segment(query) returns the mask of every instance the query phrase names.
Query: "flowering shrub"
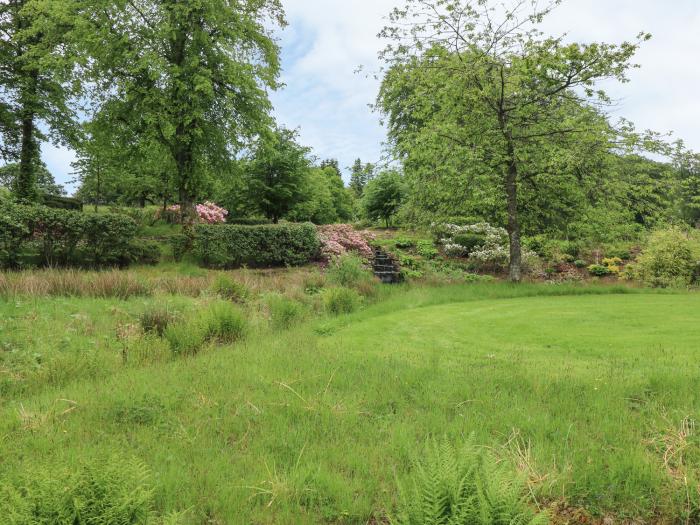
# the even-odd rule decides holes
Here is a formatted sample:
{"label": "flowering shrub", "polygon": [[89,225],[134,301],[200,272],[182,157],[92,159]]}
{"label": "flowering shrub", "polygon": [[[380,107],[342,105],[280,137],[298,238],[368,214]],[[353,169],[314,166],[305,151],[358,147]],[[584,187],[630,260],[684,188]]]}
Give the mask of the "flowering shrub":
{"label": "flowering shrub", "polygon": [[349,252],[354,252],[363,258],[368,259],[372,257],[373,252],[368,242],[371,238],[371,233],[364,231],[357,231],[351,225],[343,224],[320,226],[318,229],[318,233],[321,244],[321,251],[322,257],[326,260],[330,260],[334,258],[339,257]]}
{"label": "flowering shrub", "polygon": [[440,228],[444,235],[440,241],[444,246],[445,252],[448,256],[469,256],[479,260],[488,260],[501,259],[505,256],[507,262],[508,254],[507,245],[508,235],[505,229],[492,226],[487,223],[478,223],[471,225],[465,225],[445,224]]}
{"label": "flowering shrub", "polygon": [[[462,225],[448,224],[437,226],[433,225],[434,230],[439,229],[443,234],[441,241],[446,255],[454,257],[467,257],[481,266],[494,270],[503,269],[509,264],[510,258],[509,240],[507,231],[503,228],[493,226],[487,223],[479,223],[470,225]],[[536,253],[524,248],[522,252],[522,260],[524,269],[529,272],[536,271],[540,265],[540,260]]]}
{"label": "flowering shrub", "polygon": [[[211,202],[208,201],[202,204],[196,204],[195,209],[196,213],[201,223],[212,224],[218,224],[226,222],[226,218],[229,214],[228,210],[218,206]],[[180,215],[181,208],[178,204],[167,207],[164,218],[166,218]]]}

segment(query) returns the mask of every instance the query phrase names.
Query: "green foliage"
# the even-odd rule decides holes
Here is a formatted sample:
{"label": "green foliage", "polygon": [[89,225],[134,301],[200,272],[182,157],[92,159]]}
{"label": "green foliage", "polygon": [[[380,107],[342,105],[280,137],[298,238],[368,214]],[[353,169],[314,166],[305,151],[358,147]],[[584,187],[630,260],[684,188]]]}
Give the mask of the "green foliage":
{"label": "green foliage", "polygon": [[193,251],[194,256],[206,267],[224,268],[240,267],[244,265],[255,266],[296,266],[306,264],[318,256],[320,245],[315,226],[308,224],[280,224],[278,225],[246,226],[226,225],[200,225],[196,227]]}
{"label": "green foliage", "polygon": [[651,234],[637,263],[636,270],[644,283],[653,287],[687,287],[693,282],[698,261],[700,257],[700,243],[688,233],[678,228],[670,228],[665,230],[658,230]]}
{"label": "green foliage", "polygon": [[361,304],[362,298],[356,290],[343,287],[332,287],[323,290],[322,294],[326,312],[332,315],[338,315],[349,314],[355,311]]}
{"label": "green foliage", "polygon": [[43,205],[51,208],[71,210],[79,211],[83,211],[83,202],[79,199],[68,197],[52,195],[44,195],[40,200]]}
{"label": "green foliage", "polygon": [[353,288],[373,280],[372,273],[366,266],[362,258],[352,254],[347,254],[333,259],[330,264],[327,271],[327,277],[329,282],[337,286]]}
{"label": "green foliage", "polygon": [[[645,146],[628,126],[621,134],[611,126],[600,107],[611,100],[596,84],[612,78],[624,83],[640,43],[603,44],[565,44],[521,23],[526,17],[535,26],[543,21],[556,4],[505,4],[494,9],[482,9],[484,2],[456,0],[404,1],[392,14],[381,35],[390,41],[382,54],[387,66],[377,103],[386,120],[390,143],[396,158],[401,159],[408,188],[407,207],[417,219],[455,214],[478,215],[479,221],[509,227],[513,253],[519,253],[522,232],[539,232],[549,229],[564,233],[571,222],[590,223],[586,214],[601,209],[611,191],[602,182],[609,171],[605,163],[614,160],[612,145],[623,140]],[[618,210],[632,220],[656,214],[656,210],[623,210],[627,195],[617,198]],[[653,167],[648,178],[651,193],[656,197],[664,189],[663,176]],[[521,280],[520,256],[509,260],[510,279]]]}
{"label": "green foliage", "polygon": [[197,354],[203,348],[207,341],[207,332],[200,319],[189,320],[183,319],[178,322],[169,324],[164,333],[164,337],[167,341],[173,354],[183,356],[189,356]]}
{"label": "green foliage", "polygon": [[145,310],[139,317],[139,323],[144,333],[147,334],[151,333],[163,337],[167,328],[178,319],[178,315],[168,307],[155,306]]}
{"label": "green foliage", "polygon": [[498,461],[470,441],[458,451],[445,440],[441,445],[433,441],[428,443],[420,457],[415,463],[412,483],[408,487],[400,485],[401,501],[400,508],[391,523],[395,525],[464,525],[468,524],[487,525],[545,525],[549,523],[548,515],[534,511],[527,497],[527,480],[506,463]]}
{"label": "green foliage", "polygon": [[89,215],[73,211],[53,209],[42,206],[9,205],[4,207],[0,216],[0,266],[12,266],[17,263],[17,258],[21,251],[37,258],[40,264],[50,266],[125,266],[131,261],[132,242],[136,233],[136,225],[130,218],[120,215]]}
{"label": "green foliage", "polygon": [[[82,209],[82,205],[75,199],[71,199],[66,197],[62,197],[65,193],[63,186],[56,184],[54,177],[50,172],[44,162],[37,158],[33,167],[37,193],[41,196],[40,201],[46,206],[68,209]],[[10,190],[15,189],[19,178],[21,165],[17,163],[10,163],[0,167],[0,186]]]}
{"label": "green foliage", "polygon": [[[167,193],[171,187],[185,208],[189,208],[206,188],[214,173],[228,172],[242,148],[252,137],[265,131],[270,124],[268,91],[278,87],[279,49],[273,34],[274,28],[286,24],[279,0],[264,0],[243,4],[220,0],[199,0],[191,3],[166,0],[157,2],[123,2],[118,6],[99,8],[92,2],[81,2],[82,14],[90,23],[81,33],[84,48],[90,60],[86,62],[101,103],[96,126],[89,133],[86,174],[93,180],[102,172],[110,173],[125,158],[123,174],[139,183],[135,176],[145,172],[156,184],[155,193]],[[100,154],[103,144],[108,146],[105,156]],[[124,154],[118,154],[125,144]]]}
{"label": "green foliage", "polygon": [[236,281],[229,276],[224,274],[218,274],[212,285],[212,290],[215,294],[224,299],[239,303],[244,303],[250,298],[250,291],[243,284]]}
{"label": "green foliage", "polygon": [[[246,168],[246,201],[251,206],[253,211],[261,213],[275,223],[288,214],[295,206],[304,201],[307,196],[306,190],[310,182],[311,163],[308,157],[309,149],[297,144],[297,132],[284,129],[279,129],[263,137],[258,145],[253,159]],[[321,186],[326,192],[327,201],[326,205],[330,204],[331,196],[327,187]]]}
{"label": "green foliage", "polygon": [[283,330],[291,328],[303,318],[306,313],[305,307],[299,302],[280,294],[275,293],[266,295],[264,300],[268,313],[271,327],[276,330]]}
{"label": "green foliage", "polygon": [[158,242],[145,239],[139,239],[139,240],[131,242],[129,250],[130,250],[130,257],[133,262],[137,264],[150,265],[156,265],[161,261],[162,253],[161,247]]}
{"label": "green foliage", "polygon": [[397,248],[402,249],[410,249],[415,247],[415,241],[411,239],[398,237],[400,238],[395,239],[394,243]]}
{"label": "green foliage", "polygon": [[374,177],[375,165],[368,163],[363,164],[361,159],[357,158],[355,161],[351,169],[351,175],[349,187],[350,191],[354,194],[355,198],[359,199],[363,196],[366,186]]}
{"label": "green foliage", "polygon": [[438,250],[431,241],[420,240],[416,244],[416,251],[420,256],[430,260],[436,258],[439,254]]}
{"label": "green foliage", "polygon": [[379,174],[367,184],[364,190],[362,202],[365,217],[371,220],[382,220],[388,228],[391,224],[392,218],[398,211],[404,199],[405,193],[405,186],[401,174],[396,171],[386,171]]}
{"label": "green foliage", "polygon": [[227,303],[215,303],[210,308],[203,318],[204,333],[207,340],[214,340],[223,344],[229,344],[244,338],[247,330],[248,323],[242,311],[238,308]]}
{"label": "green foliage", "polygon": [[137,460],[126,461],[110,459],[91,462],[81,461],[69,468],[52,466],[29,471],[19,481],[0,483],[0,512],[6,525],[34,525],[45,524],[68,525],[80,523],[95,525],[147,525],[154,522],[154,495],[150,485],[150,474],[145,465]]}
{"label": "green foliage", "polygon": [[588,271],[592,276],[599,277],[604,277],[612,274],[613,273],[609,267],[605,265],[597,264],[592,265],[588,266]]}

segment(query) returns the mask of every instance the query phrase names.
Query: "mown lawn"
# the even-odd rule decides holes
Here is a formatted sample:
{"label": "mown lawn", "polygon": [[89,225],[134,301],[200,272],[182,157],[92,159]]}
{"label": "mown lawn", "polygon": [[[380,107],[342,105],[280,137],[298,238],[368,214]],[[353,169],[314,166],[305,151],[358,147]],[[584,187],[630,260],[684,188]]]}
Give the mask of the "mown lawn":
{"label": "mown lawn", "polygon": [[[0,477],[11,480],[29,468],[52,472],[101,457],[140,458],[149,466],[159,512],[184,511],[181,522],[197,524],[381,523],[396,503],[396,480],[410,476],[411,462],[431,435],[457,444],[471,437],[528,475],[537,504],[582,507],[594,515],[673,522],[698,519],[700,443],[693,427],[700,411],[700,294],[652,294],[613,288],[566,288],[491,284],[402,290],[352,316],[306,322],[287,332],[254,329],[245,342],[149,366],[116,366],[112,373],[22,394],[9,390],[0,408]],[[11,338],[18,349],[32,322],[38,331],[50,320],[58,346],[67,337],[96,338],[121,316],[144,307],[142,299],[114,303],[91,299],[40,299],[27,304],[4,303],[2,313],[20,310]],[[88,335],[78,311],[90,319]],[[102,350],[119,353],[117,344]],[[78,336],[68,329],[77,324]]]}

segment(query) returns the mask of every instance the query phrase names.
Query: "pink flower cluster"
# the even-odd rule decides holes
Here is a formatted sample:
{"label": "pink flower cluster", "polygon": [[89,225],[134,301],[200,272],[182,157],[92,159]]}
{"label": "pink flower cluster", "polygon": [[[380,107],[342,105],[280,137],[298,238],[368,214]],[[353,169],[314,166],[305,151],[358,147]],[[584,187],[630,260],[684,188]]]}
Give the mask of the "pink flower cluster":
{"label": "pink flower cluster", "polygon": [[200,219],[204,222],[211,224],[224,223],[229,213],[226,209],[222,208],[211,202],[206,202],[203,204],[198,204],[196,207],[196,211]]}
{"label": "pink flower cluster", "polygon": [[[211,202],[204,202],[206,203],[196,205],[195,210],[201,222],[211,224],[224,223],[229,213],[226,209],[222,208]],[[180,205],[172,205],[167,208],[167,212],[180,213]]]}
{"label": "pink flower cluster", "polygon": [[322,246],[322,256],[327,260],[340,256],[348,252],[353,252],[366,259],[371,258],[373,253],[368,241],[372,239],[372,235],[368,232],[355,230],[351,225],[343,224],[337,224],[335,225],[319,226],[318,231]]}

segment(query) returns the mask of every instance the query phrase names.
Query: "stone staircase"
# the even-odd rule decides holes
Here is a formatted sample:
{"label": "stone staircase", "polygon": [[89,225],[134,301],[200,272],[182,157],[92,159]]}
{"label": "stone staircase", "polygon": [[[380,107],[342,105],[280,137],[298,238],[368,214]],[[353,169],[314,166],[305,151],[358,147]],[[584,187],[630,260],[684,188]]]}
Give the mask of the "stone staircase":
{"label": "stone staircase", "polygon": [[382,283],[389,284],[397,284],[403,281],[403,276],[399,265],[394,258],[379,248],[375,248],[372,266],[373,268],[374,275],[380,279]]}

